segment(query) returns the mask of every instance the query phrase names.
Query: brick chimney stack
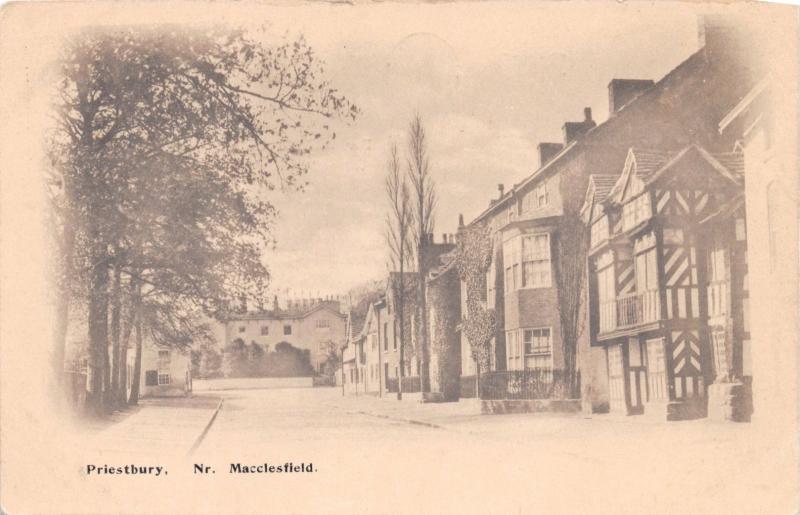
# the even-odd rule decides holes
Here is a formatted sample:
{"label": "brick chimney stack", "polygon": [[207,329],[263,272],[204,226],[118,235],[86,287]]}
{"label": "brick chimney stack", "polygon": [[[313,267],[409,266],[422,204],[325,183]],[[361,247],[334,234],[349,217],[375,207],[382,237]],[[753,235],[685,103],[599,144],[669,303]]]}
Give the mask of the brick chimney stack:
{"label": "brick chimney stack", "polygon": [[564,146],[569,145],[570,143],[596,126],[596,124],[592,118],[591,107],[586,107],[584,110],[584,120],[580,122],[566,122],[562,128],[564,137]]}
{"label": "brick chimney stack", "polygon": [[615,113],[646,91],[654,85],[654,80],[632,79],[615,79],[611,80],[608,85],[609,99],[609,113]]}
{"label": "brick chimney stack", "polygon": [[559,143],[543,142],[538,144],[537,148],[539,157],[539,167],[542,167],[548,162],[563,149],[563,144]]}

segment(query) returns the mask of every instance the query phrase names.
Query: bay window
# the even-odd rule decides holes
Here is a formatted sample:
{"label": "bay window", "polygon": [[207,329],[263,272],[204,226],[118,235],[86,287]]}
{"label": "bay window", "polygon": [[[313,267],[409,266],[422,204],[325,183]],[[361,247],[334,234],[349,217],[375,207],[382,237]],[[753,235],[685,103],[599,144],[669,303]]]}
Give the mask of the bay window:
{"label": "bay window", "polygon": [[509,370],[552,370],[552,341],[550,328],[523,328],[506,332],[507,354],[507,366]]}
{"label": "bay window", "polygon": [[519,289],[551,287],[551,266],[549,233],[518,236],[504,242],[503,251],[505,274],[505,294]]}

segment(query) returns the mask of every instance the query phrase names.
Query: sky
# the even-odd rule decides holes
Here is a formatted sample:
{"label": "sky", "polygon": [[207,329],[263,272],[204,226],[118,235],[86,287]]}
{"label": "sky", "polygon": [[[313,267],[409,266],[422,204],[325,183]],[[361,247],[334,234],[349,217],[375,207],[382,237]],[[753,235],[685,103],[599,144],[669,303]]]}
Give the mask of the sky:
{"label": "sky", "polygon": [[644,3],[485,3],[420,4],[332,5],[274,8],[266,18],[273,33],[302,34],[324,62],[328,79],[361,109],[361,116],[348,126],[338,125],[335,145],[312,156],[308,187],[304,193],[279,192],[270,199],[280,211],[275,233],[277,246],[263,258],[271,270],[273,292],[300,297],[343,293],[367,280],[381,278],[387,271],[387,250],[384,237],[387,202],[383,184],[389,145],[394,141],[403,148],[410,119],[418,111],[428,132],[431,164],[439,198],[434,236],[456,232],[459,213],[469,222],[497,196],[497,184],[514,185],[538,168],[537,143],[545,141],[560,142],[563,122],[583,120],[583,107],[590,107],[598,124],[608,117],[608,82],[613,78],[659,79],[698,49],[697,12],[672,3],[654,7]]}

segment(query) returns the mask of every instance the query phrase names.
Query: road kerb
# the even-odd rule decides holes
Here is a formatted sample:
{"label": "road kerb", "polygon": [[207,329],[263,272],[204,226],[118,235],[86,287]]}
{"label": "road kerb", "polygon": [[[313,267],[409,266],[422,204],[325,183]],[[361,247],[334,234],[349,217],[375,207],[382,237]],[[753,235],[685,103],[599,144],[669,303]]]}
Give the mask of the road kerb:
{"label": "road kerb", "polygon": [[219,412],[224,401],[224,398],[220,398],[219,402],[214,412],[210,418],[204,429],[194,442],[192,446],[187,453],[187,456],[191,455],[196,449],[200,446],[215,420]]}

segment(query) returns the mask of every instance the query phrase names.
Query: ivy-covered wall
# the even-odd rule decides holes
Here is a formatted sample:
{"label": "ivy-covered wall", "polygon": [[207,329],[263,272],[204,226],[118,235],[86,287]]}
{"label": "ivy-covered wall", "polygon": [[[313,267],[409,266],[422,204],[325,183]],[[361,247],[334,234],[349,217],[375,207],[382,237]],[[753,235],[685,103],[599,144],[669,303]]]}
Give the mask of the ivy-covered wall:
{"label": "ivy-covered wall", "polygon": [[461,321],[461,290],[459,277],[455,266],[450,268],[428,282],[429,318],[431,329],[431,392],[441,393],[444,401],[458,401],[460,390],[461,360],[461,353],[460,334],[457,328]]}

